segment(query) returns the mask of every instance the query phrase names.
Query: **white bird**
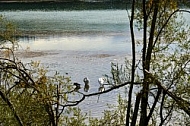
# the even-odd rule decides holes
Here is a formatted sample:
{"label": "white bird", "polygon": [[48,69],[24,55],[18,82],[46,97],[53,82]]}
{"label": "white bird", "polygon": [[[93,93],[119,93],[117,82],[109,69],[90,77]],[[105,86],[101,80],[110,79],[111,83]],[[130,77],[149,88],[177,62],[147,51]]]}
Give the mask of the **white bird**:
{"label": "white bird", "polygon": [[102,77],[98,79],[98,81],[100,85],[100,86],[106,84],[108,84],[107,78],[106,77]]}
{"label": "white bird", "polygon": [[84,87],[84,91],[87,92],[88,92],[90,86],[89,85],[90,80],[86,77],[83,79],[84,84],[85,83]]}

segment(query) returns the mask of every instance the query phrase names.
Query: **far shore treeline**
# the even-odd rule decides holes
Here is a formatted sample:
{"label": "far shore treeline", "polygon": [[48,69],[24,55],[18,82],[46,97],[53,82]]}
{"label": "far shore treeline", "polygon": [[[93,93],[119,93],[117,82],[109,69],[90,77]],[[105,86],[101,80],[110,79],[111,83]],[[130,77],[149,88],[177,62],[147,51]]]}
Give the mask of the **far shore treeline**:
{"label": "far shore treeline", "polygon": [[[16,10],[46,10],[68,10],[94,10],[113,9],[129,9],[131,4],[131,0],[1,0],[0,3],[0,11],[4,11],[11,10],[15,11]],[[190,0],[186,0],[186,6],[189,6],[190,2]],[[182,0],[179,0],[179,6]],[[185,5],[181,5],[182,7]]]}
{"label": "far shore treeline", "polygon": [[106,2],[113,1],[111,2],[116,1],[118,1],[116,2],[121,1],[129,2],[133,0],[1,0],[0,2],[78,2],[76,1],[85,2]]}
{"label": "far shore treeline", "polygon": [[69,0],[46,0],[42,1],[36,0],[17,0],[13,1],[9,0],[10,1],[0,1],[0,11],[13,10],[86,10],[103,9],[126,9],[127,5],[131,4],[130,3],[130,0],[121,0],[103,1],[93,1],[91,0],[87,1]]}

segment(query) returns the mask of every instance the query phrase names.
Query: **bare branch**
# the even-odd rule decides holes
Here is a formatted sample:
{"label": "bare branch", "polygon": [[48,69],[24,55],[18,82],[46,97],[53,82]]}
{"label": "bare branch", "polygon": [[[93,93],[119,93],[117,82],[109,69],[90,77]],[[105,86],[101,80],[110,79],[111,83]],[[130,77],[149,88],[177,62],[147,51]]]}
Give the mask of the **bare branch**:
{"label": "bare branch", "polygon": [[[71,106],[75,106],[82,102],[84,100],[85,100],[86,97],[96,96],[102,94],[104,94],[116,89],[120,88],[129,84],[131,84],[131,82],[125,82],[125,83],[118,85],[112,87],[102,92],[90,93],[92,94],[86,94],[79,92],[78,93],[82,95],[82,98],[80,100],[74,101],[67,101],[71,103],[72,104],[65,104],[67,105],[60,104],[61,107],[62,105],[63,109],[66,107]],[[138,85],[143,83],[139,82],[134,82],[133,84],[134,84]]]}

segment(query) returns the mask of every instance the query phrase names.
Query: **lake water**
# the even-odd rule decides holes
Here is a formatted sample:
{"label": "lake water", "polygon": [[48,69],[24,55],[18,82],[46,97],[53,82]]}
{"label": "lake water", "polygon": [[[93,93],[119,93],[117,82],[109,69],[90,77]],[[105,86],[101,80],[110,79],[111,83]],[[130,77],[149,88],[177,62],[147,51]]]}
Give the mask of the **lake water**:
{"label": "lake water", "polygon": [[[25,49],[29,47],[30,51],[44,52],[48,55],[46,55],[35,57],[24,57],[20,56],[24,62],[28,62],[32,60],[42,61],[40,62],[45,66],[49,66],[49,70],[52,72],[58,71],[62,74],[68,73],[71,78],[73,82],[83,83],[83,78],[87,76],[90,80],[90,89],[88,93],[97,92],[99,87],[98,78],[105,74],[110,74],[111,62],[123,64],[126,56],[130,56],[131,49],[130,40],[129,25],[127,11],[123,10],[88,10],[84,11],[6,11],[0,12],[0,14],[4,15],[7,19],[13,21],[21,32],[22,37],[19,40],[20,49]],[[98,96],[88,98],[78,106],[82,108],[83,112],[87,112],[91,111],[91,116],[99,116],[103,111],[106,107],[106,103],[116,103],[117,97],[119,91],[117,90],[107,94],[101,95],[98,104],[97,101]],[[123,93],[124,89],[123,87],[122,92]]]}
{"label": "lake water", "polygon": [[[52,72],[58,71],[62,74],[68,73],[71,78],[73,82],[83,83],[83,78],[87,76],[90,80],[90,89],[88,93],[98,92],[98,78],[105,74],[110,74],[111,62],[119,63],[120,64],[124,64],[124,59],[126,58],[130,59],[131,50],[130,37],[129,24],[127,12],[126,10],[86,10],[84,11],[4,11],[0,12],[4,16],[15,23],[22,36],[19,40],[20,50],[25,49],[33,51],[42,52],[46,54],[33,57],[28,56],[24,57],[20,56],[24,62],[28,62],[32,60],[40,60],[44,66],[49,66],[49,70]],[[97,96],[88,98],[78,106],[82,108],[83,112],[87,112],[91,111],[91,115],[96,117],[100,116],[103,111],[106,107],[106,103],[116,103],[118,93],[123,93],[125,89],[123,87],[122,89],[113,91],[109,93],[101,95],[98,104],[97,101]],[[141,36],[137,31],[136,35],[140,37]]]}

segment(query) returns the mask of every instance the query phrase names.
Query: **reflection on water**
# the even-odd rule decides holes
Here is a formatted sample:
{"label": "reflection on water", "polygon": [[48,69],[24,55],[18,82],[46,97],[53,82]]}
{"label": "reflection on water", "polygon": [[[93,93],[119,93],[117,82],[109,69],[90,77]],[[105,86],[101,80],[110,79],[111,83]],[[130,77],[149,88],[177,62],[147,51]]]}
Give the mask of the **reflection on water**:
{"label": "reflection on water", "polygon": [[19,43],[23,49],[27,49],[25,48],[30,47],[31,50],[71,50],[90,51],[122,51],[129,52],[130,50],[130,45],[128,41],[127,43],[126,36],[90,36],[86,35],[88,36],[63,36],[49,37],[51,36],[43,37],[39,37],[32,39],[20,39],[20,41]]}

